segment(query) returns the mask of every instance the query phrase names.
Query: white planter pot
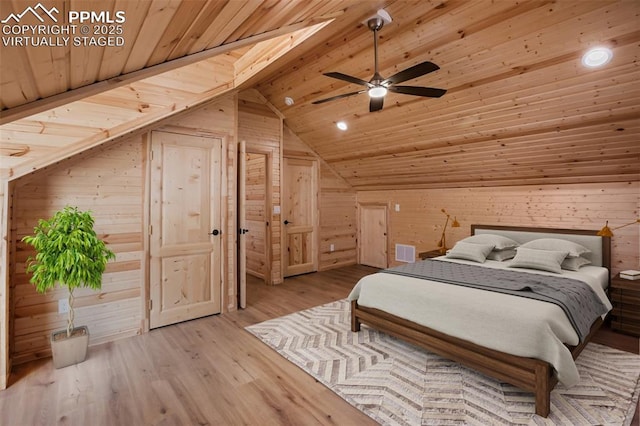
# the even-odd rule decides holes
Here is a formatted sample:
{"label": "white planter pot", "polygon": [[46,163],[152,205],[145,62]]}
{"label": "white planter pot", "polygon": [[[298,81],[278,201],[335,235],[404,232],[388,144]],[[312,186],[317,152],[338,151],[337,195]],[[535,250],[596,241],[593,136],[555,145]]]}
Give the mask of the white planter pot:
{"label": "white planter pot", "polygon": [[83,362],[86,358],[87,351],[89,340],[89,331],[87,326],[81,326],[73,329],[71,337],[67,337],[67,330],[57,331],[51,334],[51,345],[54,367],[57,369]]}

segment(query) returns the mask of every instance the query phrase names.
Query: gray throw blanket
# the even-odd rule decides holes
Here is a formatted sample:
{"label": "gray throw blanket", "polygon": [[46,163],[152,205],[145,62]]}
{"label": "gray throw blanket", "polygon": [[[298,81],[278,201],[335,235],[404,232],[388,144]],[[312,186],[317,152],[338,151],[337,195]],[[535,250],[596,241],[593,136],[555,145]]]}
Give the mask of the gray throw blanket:
{"label": "gray throw blanket", "polygon": [[562,308],[582,341],[586,338],[594,321],[600,316],[608,312],[607,308],[588,284],[578,280],[560,276],[539,275],[520,271],[489,268],[473,265],[461,264],[435,260],[425,260],[388,269],[380,272],[407,276],[514,295],[553,303]]}

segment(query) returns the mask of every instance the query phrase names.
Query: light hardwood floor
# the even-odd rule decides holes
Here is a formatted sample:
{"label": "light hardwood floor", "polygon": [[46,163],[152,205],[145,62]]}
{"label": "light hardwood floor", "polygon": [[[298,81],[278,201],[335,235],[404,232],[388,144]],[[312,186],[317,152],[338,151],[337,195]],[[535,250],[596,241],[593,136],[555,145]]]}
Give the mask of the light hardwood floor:
{"label": "light hardwood floor", "polygon": [[[0,425],[15,426],[60,424],[67,425],[327,425],[367,425],[376,423],[245,331],[245,326],[346,297],[358,278],[376,271],[372,268],[357,265],[324,272],[304,275],[288,279],[281,286],[267,287],[257,280],[248,277],[248,309],[223,315],[204,318],[154,330],[146,334],[90,348],[89,357],[84,363],[58,370],[54,369],[50,360],[42,360],[15,367],[9,389],[0,392]],[[601,343],[639,353],[638,339],[605,330],[596,337]]]}

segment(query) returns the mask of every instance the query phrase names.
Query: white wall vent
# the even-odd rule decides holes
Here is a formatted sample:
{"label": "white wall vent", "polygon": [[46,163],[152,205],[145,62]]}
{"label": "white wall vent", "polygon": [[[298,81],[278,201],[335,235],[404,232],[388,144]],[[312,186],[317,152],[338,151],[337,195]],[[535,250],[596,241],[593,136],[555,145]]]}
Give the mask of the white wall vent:
{"label": "white wall vent", "polygon": [[398,261],[410,263],[415,263],[415,246],[400,244],[395,244],[395,260]]}

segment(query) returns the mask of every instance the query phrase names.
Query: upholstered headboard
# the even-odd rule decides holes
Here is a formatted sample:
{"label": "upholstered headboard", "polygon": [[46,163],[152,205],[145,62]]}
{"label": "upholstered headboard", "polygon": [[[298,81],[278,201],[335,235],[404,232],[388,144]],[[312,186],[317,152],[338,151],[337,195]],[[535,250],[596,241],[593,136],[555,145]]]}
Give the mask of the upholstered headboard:
{"label": "upholstered headboard", "polygon": [[504,236],[512,239],[521,244],[535,239],[544,238],[558,238],[568,240],[582,245],[591,251],[590,259],[593,265],[598,266],[603,266],[611,270],[610,238],[596,235],[598,231],[588,230],[555,229],[551,228],[519,227],[509,226],[481,225],[471,225],[471,234],[495,234]]}

